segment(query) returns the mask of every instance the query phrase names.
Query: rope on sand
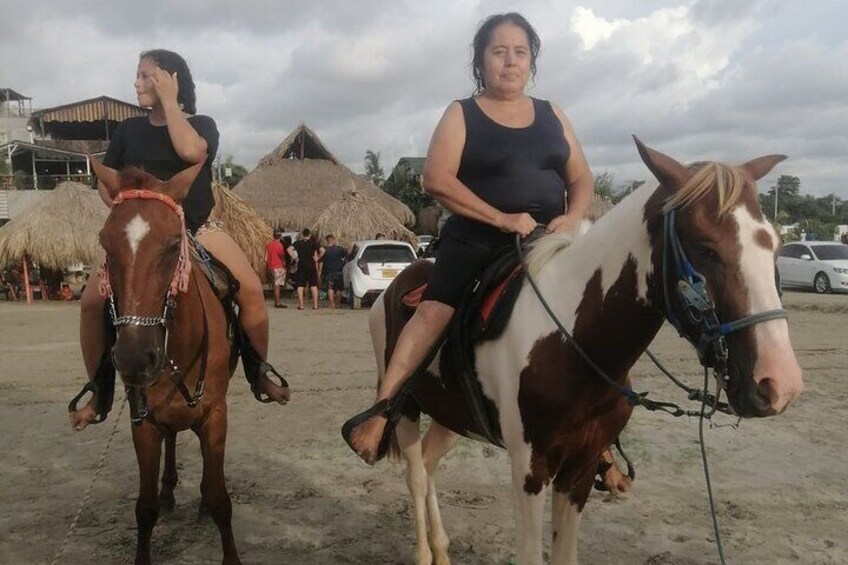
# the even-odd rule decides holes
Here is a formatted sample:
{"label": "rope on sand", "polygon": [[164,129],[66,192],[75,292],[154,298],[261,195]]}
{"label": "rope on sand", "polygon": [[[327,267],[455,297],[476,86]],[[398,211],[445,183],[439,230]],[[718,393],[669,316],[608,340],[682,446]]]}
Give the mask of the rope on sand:
{"label": "rope on sand", "polygon": [[88,504],[92,494],[94,486],[104,465],[113,440],[118,431],[121,420],[121,416],[127,403],[125,397],[116,416],[113,428],[107,440],[90,483],[69,526],[65,537],[59,547],[49,565],[56,565],[59,561],[67,549],[70,540],[83,511]]}

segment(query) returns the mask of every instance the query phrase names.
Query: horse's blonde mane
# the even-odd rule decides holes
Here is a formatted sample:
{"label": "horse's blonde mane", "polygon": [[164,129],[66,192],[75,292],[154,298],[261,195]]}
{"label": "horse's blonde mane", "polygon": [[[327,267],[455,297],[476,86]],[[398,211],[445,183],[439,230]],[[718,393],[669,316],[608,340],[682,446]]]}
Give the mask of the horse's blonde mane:
{"label": "horse's blonde mane", "polygon": [[737,205],[742,196],[745,185],[745,177],[739,168],[716,162],[705,162],[699,167],[691,178],[670,197],[664,204],[663,212],[667,213],[675,209],[684,209],[705,198],[708,194],[715,192],[718,202],[718,217],[721,218]]}
{"label": "horse's blonde mane", "polygon": [[579,228],[572,232],[564,232],[549,234],[539,239],[530,246],[531,248],[527,258],[527,266],[528,270],[532,276],[536,276],[544,265],[548,263],[558,252],[570,246],[590,225],[588,221],[584,221]]}

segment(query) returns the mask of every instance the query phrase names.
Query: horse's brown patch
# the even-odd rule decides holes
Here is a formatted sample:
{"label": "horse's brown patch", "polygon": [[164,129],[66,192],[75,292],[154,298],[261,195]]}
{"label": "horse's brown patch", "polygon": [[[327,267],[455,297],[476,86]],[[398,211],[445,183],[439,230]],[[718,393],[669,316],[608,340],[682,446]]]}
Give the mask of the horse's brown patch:
{"label": "horse's brown patch", "polygon": [[[531,469],[525,480],[524,491],[534,495],[552,480],[558,492],[569,492],[572,502],[581,510],[585,503],[601,452],[612,443],[629,418],[631,408],[621,394],[592,369],[574,347],[556,331],[539,339],[530,352],[527,365],[521,373],[518,403],[524,428],[525,439],[531,446]],[[637,301],[638,268],[634,259],[629,257],[611,288],[604,295],[601,283],[601,270],[597,271],[588,282],[578,309],[573,333],[574,339],[591,359],[618,383],[625,384],[629,370],[662,324],[658,311]]]}
{"label": "horse's brown patch", "polygon": [[771,235],[767,230],[763,229],[759,229],[755,235],[755,239],[756,243],[765,249],[770,251],[774,251],[774,244],[773,239]]}

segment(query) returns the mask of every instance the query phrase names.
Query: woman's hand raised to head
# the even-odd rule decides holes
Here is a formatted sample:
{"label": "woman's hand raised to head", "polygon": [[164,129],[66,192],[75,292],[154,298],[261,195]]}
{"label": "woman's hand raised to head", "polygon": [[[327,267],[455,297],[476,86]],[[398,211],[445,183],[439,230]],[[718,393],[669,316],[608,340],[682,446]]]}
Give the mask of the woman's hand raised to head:
{"label": "woman's hand raised to head", "polygon": [[509,233],[517,233],[524,237],[528,235],[535,229],[537,222],[527,213],[515,213],[511,214],[503,213],[500,217],[497,227],[502,231]]}
{"label": "woman's hand raised to head", "polygon": [[179,91],[177,76],[176,72],[172,74],[159,67],[154,67],[151,77],[151,83],[158,98],[164,106],[171,104],[176,105],[178,104],[177,100]]}

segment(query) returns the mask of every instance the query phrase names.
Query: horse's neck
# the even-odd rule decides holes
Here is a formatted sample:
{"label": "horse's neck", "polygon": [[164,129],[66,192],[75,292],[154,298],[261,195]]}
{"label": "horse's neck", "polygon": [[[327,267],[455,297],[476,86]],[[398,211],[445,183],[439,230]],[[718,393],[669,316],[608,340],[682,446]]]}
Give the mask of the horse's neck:
{"label": "horse's neck", "polygon": [[173,326],[170,331],[169,353],[176,362],[190,363],[199,355],[203,342],[204,327],[208,325],[206,310],[214,306],[215,299],[205,275],[193,262],[187,292],[178,294]]}
{"label": "horse's neck", "polygon": [[537,276],[540,289],[567,328],[578,330],[589,327],[603,329],[597,336],[592,329],[590,339],[615,344],[616,340],[627,339],[640,354],[662,324],[662,315],[652,302],[651,280],[654,276],[651,241],[644,217],[644,208],[655,190],[647,187],[634,193],[616,206],[569,246],[556,254]]}

